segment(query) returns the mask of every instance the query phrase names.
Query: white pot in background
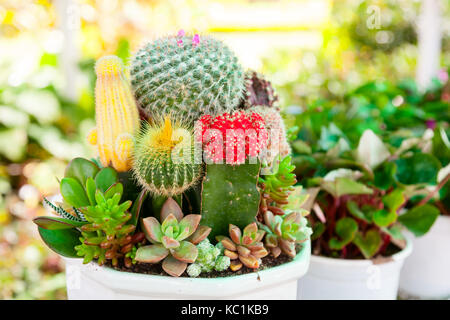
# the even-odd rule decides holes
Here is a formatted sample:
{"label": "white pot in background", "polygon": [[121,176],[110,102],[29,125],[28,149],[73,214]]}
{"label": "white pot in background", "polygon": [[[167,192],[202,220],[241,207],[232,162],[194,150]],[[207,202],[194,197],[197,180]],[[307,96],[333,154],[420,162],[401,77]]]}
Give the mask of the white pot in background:
{"label": "white pot in background", "polygon": [[355,300],[396,299],[397,295],[400,273],[403,264],[406,257],[409,256],[412,250],[412,243],[408,239],[406,248],[392,256],[392,260],[385,263],[375,264],[370,260],[353,260],[330,258],[312,255],[308,273],[298,282],[298,299],[311,300],[342,300],[353,299]]}
{"label": "white pot in background", "polygon": [[413,239],[414,251],[406,260],[401,274],[400,285],[400,291],[407,296],[425,299],[429,299],[450,298],[450,217],[439,216],[430,230],[426,235]]}
{"label": "white pot in background", "polygon": [[66,259],[66,275],[68,298],[73,300],[84,299],[103,299],[107,300],[114,299],[290,299],[295,300],[297,293],[297,280],[307,272],[310,258],[310,241],[307,241],[293,261],[268,269],[257,272],[229,277],[215,278],[179,278],[124,272],[105,267],[101,267],[94,263],[83,265],[81,259]]}

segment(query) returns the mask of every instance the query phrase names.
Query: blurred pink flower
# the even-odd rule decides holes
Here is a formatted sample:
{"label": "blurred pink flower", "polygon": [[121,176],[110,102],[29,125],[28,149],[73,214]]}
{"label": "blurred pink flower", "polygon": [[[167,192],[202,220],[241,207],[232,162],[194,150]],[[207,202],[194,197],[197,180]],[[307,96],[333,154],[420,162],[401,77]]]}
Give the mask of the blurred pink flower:
{"label": "blurred pink flower", "polygon": [[198,45],[200,41],[199,36],[198,34],[195,34],[193,38],[192,43],[195,47],[196,46]]}

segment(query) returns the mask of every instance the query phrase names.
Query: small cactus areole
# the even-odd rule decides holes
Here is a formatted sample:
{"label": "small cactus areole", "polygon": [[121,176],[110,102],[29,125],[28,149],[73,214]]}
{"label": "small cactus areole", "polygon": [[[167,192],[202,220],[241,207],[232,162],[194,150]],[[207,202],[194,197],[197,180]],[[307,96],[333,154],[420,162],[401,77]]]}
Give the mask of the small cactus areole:
{"label": "small cactus areole", "polygon": [[117,171],[122,172],[129,170],[131,167],[131,152],[133,144],[133,134],[139,129],[139,116],[137,107],[131,91],[131,87],[125,74],[125,68],[120,58],[113,56],[105,56],[98,60],[95,69],[97,77],[95,92],[96,96],[96,127],[90,133],[88,137],[88,142],[97,146],[101,162],[103,166],[107,166],[112,165]]}
{"label": "small cactus areole", "polygon": [[148,117],[154,117],[169,113],[180,116],[193,122],[205,114],[216,115],[234,110],[238,105],[243,95],[244,85],[244,72],[235,55],[229,48],[220,41],[208,36],[188,35],[180,31],[177,36],[163,37],[149,43],[136,53],[132,61],[131,74],[131,82],[139,106]]}
{"label": "small cactus areole", "polygon": [[194,162],[194,148],[192,132],[177,122],[173,122],[169,116],[166,116],[164,121],[159,120],[145,126],[137,136],[134,151],[134,155],[133,168],[134,176],[140,185],[155,195],[161,195],[169,197],[180,194],[196,183],[200,177],[201,173],[201,165]]}

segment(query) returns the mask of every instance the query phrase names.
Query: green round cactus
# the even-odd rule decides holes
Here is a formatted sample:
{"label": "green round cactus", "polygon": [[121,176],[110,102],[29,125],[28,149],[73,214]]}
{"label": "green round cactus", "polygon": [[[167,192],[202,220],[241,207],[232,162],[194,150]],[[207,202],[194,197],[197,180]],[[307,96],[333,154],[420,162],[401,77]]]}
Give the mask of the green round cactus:
{"label": "green round cactus", "polygon": [[201,175],[201,164],[196,164],[194,160],[194,146],[192,140],[192,132],[178,123],[172,123],[169,117],[165,118],[164,125],[159,121],[152,124],[147,124],[136,138],[132,167],[134,175],[139,184],[152,193],[158,195],[163,195],[169,197],[180,194],[197,182]]}
{"label": "green round cactus", "polygon": [[235,55],[229,48],[220,41],[208,36],[186,35],[181,31],[178,35],[160,38],[146,45],[135,54],[130,71],[132,87],[141,110],[149,117],[159,116],[163,114],[171,114],[194,121],[205,114],[216,115],[234,110],[238,105],[243,96],[244,84],[244,72]]}

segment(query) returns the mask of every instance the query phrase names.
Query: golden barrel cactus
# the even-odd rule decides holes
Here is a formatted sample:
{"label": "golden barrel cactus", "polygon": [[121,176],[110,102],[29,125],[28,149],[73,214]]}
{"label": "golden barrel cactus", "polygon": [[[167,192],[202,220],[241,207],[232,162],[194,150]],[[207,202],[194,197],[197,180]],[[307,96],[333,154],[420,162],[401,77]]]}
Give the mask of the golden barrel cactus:
{"label": "golden barrel cactus", "polygon": [[133,135],[139,128],[139,113],[125,72],[125,68],[120,58],[116,56],[105,56],[98,60],[95,69],[97,77],[95,92],[96,98],[96,126],[89,135],[88,140],[90,143],[97,146],[101,162],[103,166],[107,166],[112,165],[118,172],[128,171],[131,167],[131,158],[133,143]]}

